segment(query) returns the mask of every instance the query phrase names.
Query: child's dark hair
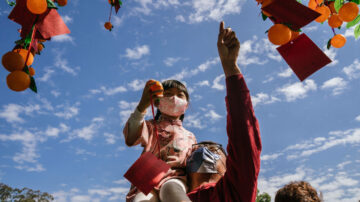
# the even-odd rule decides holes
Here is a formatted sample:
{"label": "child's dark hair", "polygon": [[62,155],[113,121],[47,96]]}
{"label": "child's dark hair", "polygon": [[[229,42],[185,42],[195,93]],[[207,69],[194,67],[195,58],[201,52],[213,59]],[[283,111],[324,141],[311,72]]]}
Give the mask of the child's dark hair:
{"label": "child's dark hair", "polygon": [[[184,84],[177,80],[167,80],[163,82],[162,83],[162,84],[164,91],[171,88],[176,88],[184,93],[186,97],[186,99],[189,103],[190,98],[187,89]],[[156,117],[155,115],[155,120],[158,120],[160,117],[161,113],[157,108]],[[180,117],[180,119],[182,122],[184,118],[184,114],[183,113]]]}

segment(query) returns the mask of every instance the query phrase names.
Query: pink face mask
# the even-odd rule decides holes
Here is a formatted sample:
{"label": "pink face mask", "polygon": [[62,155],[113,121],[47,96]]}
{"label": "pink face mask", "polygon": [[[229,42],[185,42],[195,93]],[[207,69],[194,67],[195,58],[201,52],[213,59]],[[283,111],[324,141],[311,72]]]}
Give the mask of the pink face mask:
{"label": "pink face mask", "polygon": [[187,101],[176,96],[173,96],[169,97],[164,97],[160,98],[159,106],[158,108],[161,112],[162,113],[171,116],[179,116],[185,113],[186,110],[188,105]]}

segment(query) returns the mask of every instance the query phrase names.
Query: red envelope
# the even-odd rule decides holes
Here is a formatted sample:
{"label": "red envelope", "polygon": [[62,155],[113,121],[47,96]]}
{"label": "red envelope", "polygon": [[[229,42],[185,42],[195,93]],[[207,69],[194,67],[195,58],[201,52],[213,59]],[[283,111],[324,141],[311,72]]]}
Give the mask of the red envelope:
{"label": "red envelope", "polygon": [[317,12],[307,7],[300,3],[295,0],[273,0],[271,3],[263,8],[261,9],[269,13],[276,19],[276,23],[289,23],[294,30],[300,29],[302,27],[306,25],[316,19],[316,18],[321,15]]}
{"label": "red envelope", "polygon": [[314,42],[303,33],[294,40],[277,48],[278,51],[287,63],[292,69],[300,80],[302,81],[315,72],[326,65],[332,62],[323,52],[320,48],[318,48]]}
{"label": "red envelope", "polygon": [[127,179],[135,186],[146,195],[151,192],[151,191],[161,180],[165,175],[170,168],[170,166],[163,161],[159,159],[153,154],[150,152],[144,152],[140,157],[128,170],[125,174],[124,177]]}
{"label": "red envelope", "polygon": [[43,38],[47,39],[57,35],[68,34],[71,32],[63,21],[61,17],[58,13],[56,9],[50,9],[49,13],[45,17],[44,19],[37,24],[37,28],[41,34]]}

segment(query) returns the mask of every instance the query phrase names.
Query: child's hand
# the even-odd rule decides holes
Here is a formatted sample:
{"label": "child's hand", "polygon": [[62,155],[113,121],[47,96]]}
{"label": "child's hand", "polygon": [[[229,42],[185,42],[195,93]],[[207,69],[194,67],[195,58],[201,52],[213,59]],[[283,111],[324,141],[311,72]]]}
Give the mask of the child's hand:
{"label": "child's hand", "polygon": [[155,80],[149,80],[146,84],[144,88],[142,96],[137,108],[141,113],[144,113],[151,103],[150,102],[150,97],[154,100],[158,98],[163,96],[162,94],[163,90],[160,82],[159,82]]}

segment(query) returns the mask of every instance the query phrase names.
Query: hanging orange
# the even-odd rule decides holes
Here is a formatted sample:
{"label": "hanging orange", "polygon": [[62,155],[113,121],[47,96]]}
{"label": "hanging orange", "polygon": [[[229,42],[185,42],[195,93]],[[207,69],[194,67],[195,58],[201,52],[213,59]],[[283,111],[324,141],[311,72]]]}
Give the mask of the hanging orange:
{"label": "hanging orange", "polygon": [[111,30],[113,28],[113,24],[112,26],[111,22],[106,22],[104,25],[104,26],[107,30]]}
{"label": "hanging orange", "polygon": [[57,0],[58,5],[62,7],[63,6],[67,5],[67,0]]}
{"label": "hanging orange", "polygon": [[38,44],[37,48],[40,53],[43,49],[44,47],[44,45],[40,43],[39,43]]}
{"label": "hanging orange", "polygon": [[114,4],[114,0],[108,0],[109,4]]}
{"label": "hanging orange", "polygon": [[23,91],[27,89],[30,85],[31,80],[29,75],[22,71],[17,70],[12,72],[7,76],[6,80],[8,86],[11,90],[16,91]]}
{"label": "hanging orange", "polygon": [[314,11],[317,6],[317,4],[315,0],[311,0],[308,2],[308,6],[311,10],[312,8]]}
{"label": "hanging orange", "polygon": [[357,4],[353,2],[349,2],[345,4],[339,9],[339,16],[343,21],[348,22],[349,22],[355,19],[357,16],[359,12],[359,8]]}
{"label": "hanging orange", "polygon": [[35,74],[35,69],[33,67],[29,67],[28,70],[29,70],[29,74],[30,76],[34,76]]}
{"label": "hanging orange", "polygon": [[291,37],[290,41],[292,41],[297,38],[300,34],[300,32],[292,31],[291,29]]}
{"label": "hanging orange", "polygon": [[331,12],[329,8],[330,7],[328,7],[324,5],[321,6],[316,8],[315,11],[316,11],[322,15],[320,16],[319,17],[315,19],[315,21],[321,23],[328,19],[329,16]]}
{"label": "hanging orange", "polygon": [[291,37],[291,32],[290,28],[282,24],[274,24],[268,31],[268,35],[269,41],[275,45],[281,45],[285,44],[290,41]]}
{"label": "hanging orange", "polygon": [[341,26],[343,22],[340,18],[338,14],[334,14],[330,16],[328,20],[328,22],[329,26],[333,28],[337,28]]}
{"label": "hanging orange", "polygon": [[40,14],[44,13],[47,9],[48,8],[47,5],[47,1],[45,0],[27,0],[27,3],[26,4],[29,11],[34,14]]}
{"label": "hanging orange", "polygon": [[341,34],[338,34],[334,36],[331,40],[331,45],[336,48],[340,48],[344,46],[346,42],[346,38]]}
{"label": "hanging orange", "polygon": [[16,70],[21,70],[24,68],[25,64],[25,62],[22,56],[19,54],[15,52],[9,51],[11,52],[8,52],[2,56],[2,63],[5,68],[6,69],[11,72],[15,71]]}
{"label": "hanging orange", "polygon": [[[25,62],[27,56],[28,50],[24,49],[14,49],[13,52],[19,53],[23,58]],[[30,52],[28,59],[26,63],[27,66],[29,66],[33,63],[34,59],[34,55],[31,53]]]}

